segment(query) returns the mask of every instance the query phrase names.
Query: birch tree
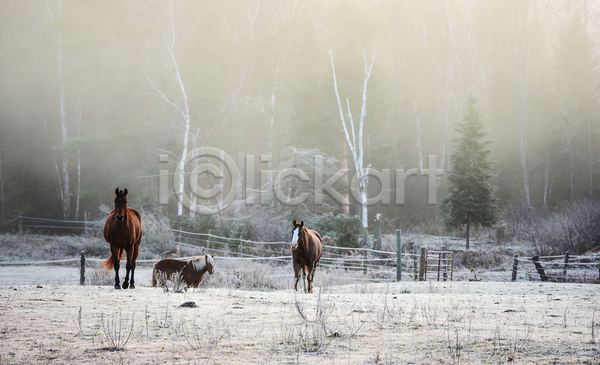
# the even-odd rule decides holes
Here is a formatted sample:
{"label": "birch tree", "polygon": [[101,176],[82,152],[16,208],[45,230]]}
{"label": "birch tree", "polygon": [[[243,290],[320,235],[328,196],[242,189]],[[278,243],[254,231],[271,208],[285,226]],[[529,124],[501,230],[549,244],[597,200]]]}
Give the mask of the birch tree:
{"label": "birch tree", "polygon": [[375,51],[369,64],[365,51],[363,53],[365,74],[362,93],[362,103],[360,116],[358,126],[358,138],[356,138],[356,133],[352,114],[348,97],[346,99],[347,115],[350,123],[351,137],[349,132],[338,90],[335,68],[332,51],[329,50],[333,76],[334,88],[338,105],[340,118],[342,129],[345,135],[347,144],[352,156],[359,183],[358,186],[361,202],[361,218],[363,233],[363,246],[368,247],[368,217],[367,188],[368,170],[364,166],[364,158],[363,135],[365,117],[367,112],[366,106],[368,81],[370,77],[372,68],[375,58]]}
{"label": "birch tree", "polygon": [[517,97],[518,101],[517,106],[517,115],[519,127],[519,153],[523,182],[523,196],[525,207],[530,207],[530,194],[529,173],[527,153],[527,149],[529,120],[529,90],[528,86],[530,77],[529,66],[531,55],[531,26],[530,19],[532,11],[532,5],[527,1],[522,1],[520,11],[517,15],[515,26],[514,50],[517,65],[516,69],[517,73],[516,77]]}
{"label": "birch tree", "polygon": [[[432,35],[428,31],[428,27],[419,12],[415,8],[415,16],[410,18],[422,44],[435,67],[435,72],[439,90],[436,103],[438,116],[443,136],[441,166],[450,169],[450,136],[451,132],[450,123],[453,114],[461,115],[464,102],[465,94],[471,91],[479,80],[484,78],[483,65],[477,58],[476,40],[472,30],[472,12],[473,4],[472,0],[465,2],[464,18],[460,21],[466,25],[465,44],[459,44],[457,40],[450,0],[444,0],[437,3],[437,7],[444,13],[436,17],[435,23],[439,22],[439,17],[443,17],[444,21],[441,33]],[[436,44],[431,42],[432,38],[437,35],[440,39]],[[435,26],[430,24],[429,30],[437,28],[437,23]],[[454,5],[455,12],[463,10]]]}
{"label": "birch tree", "polygon": [[188,152],[188,147],[190,139],[190,111],[189,100],[184,83],[181,77],[176,55],[175,49],[177,33],[175,28],[173,0],[169,2],[168,14],[169,18],[168,25],[162,32],[162,41],[171,67],[174,80],[178,86],[179,92],[177,95],[167,96],[152,80],[143,70],[140,70],[152,87],[159,95],[162,99],[174,108],[179,116],[178,129],[182,130],[182,136],[181,153],[179,157],[179,162],[180,168],[178,184],[176,192],[178,196],[178,202],[177,215],[181,216],[183,213],[183,200],[185,177],[185,159]]}
{"label": "birch tree", "polygon": [[544,4],[534,0],[520,0],[510,9],[514,9],[513,37],[511,41],[514,55],[516,73],[514,77],[516,96],[516,107],[518,126],[519,159],[522,175],[523,187],[522,194],[525,207],[530,207],[530,174],[528,150],[529,138],[531,91],[531,77],[533,68],[531,64],[533,60],[539,60],[541,53],[532,56],[532,47],[534,38],[541,29],[542,25],[558,10],[550,8],[554,5],[550,2]]}
{"label": "birch tree", "polygon": [[[60,119],[61,131],[61,135],[63,146],[68,141],[68,127],[66,117],[66,110],[65,89],[63,73],[63,54],[62,33],[59,28],[56,32],[57,44],[57,77],[59,86]],[[60,195],[62,206],[63,219],[69,218],[70,206],[70,197],[69,160],[68,156],[63,149],[61,165],[61,169],[55,166],[58,177]],[[45,4],[50,20],[55,23],[60,21],[61,9],[61,0],[58,0],[57,4],[56,15],[46,0]]]}
{"label": "birch tree", "polygon": [[81,105],[81,101],[82,100],[78,99],[78,103],[76,109],[76,137],[78,142],[77,151],[77,184],[76,203],[75,214],[74,218],[78,220],[80,207],[81,189],[81,153],[80,138],[81,124],[82,114]]}
{"label": "birch tree", "polygon": [[5,205],[4,186],[4,182],[2,170],[2,156],[0,152],[0,205],[0,215],[0,222],[4,222],[5,216]]}

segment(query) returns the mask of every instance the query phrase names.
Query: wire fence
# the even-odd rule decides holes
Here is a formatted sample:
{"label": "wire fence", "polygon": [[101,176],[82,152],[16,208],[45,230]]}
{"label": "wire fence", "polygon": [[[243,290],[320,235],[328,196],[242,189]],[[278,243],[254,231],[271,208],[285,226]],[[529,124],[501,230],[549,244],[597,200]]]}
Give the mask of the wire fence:
{"label": "wire fence", "polygon": [[[208,233],[202,233],[190,232],[178,229],[170,229],[171,232],[177,235],[176,244],[183,247],[194,248],[201,248],[203,253],[218,254],[220,259],[231,260],[253,260],[270,261],[273,265],[289,264],[291,257],[290,242],[280,241],[270,242],[254,241],[241,238],[224,237]],[[380,280],[396,280],[396,273],[397,253],[393,251],[376,250],[367,248],[357,248],[323,245],[323,252],[319,265],[325,268],[363,272],[365,278]],[[402,259],[412,263],[413,254],[402,253]],[[415,270],[406,264],[405,271],[410,272]]]}
{"label": "wire fence", "polygon": [[[274,267],[289,265],[292,259],[289,241],[255,241],[242,238],[229,237],[208,233],[191,232],[180,229],[168,229],[176,239],[170,244],[172,248],[160,255],[183,260],[195,257],[181,255],[182,248],[197,255],[210,254],[217,255],[220,260],[265,262]],[[376,250],[368,248],[324,245],[320,265],[324,269],[334,270],[359,274],[361,280],[378,281],[394,281],[397,277],[397,265],[401,264],[401,272],[410,274],[416,281],[419,276],[422,252],[402,253],[399,257],[396,251]],[[512,281],[516,281],[520,272],[520,280],[560,282],[598,282],[600,278],[600,257],[587,255],[566,255],[514,257]],[[17,216],[13,221],[17,219],[21,233],[25,228],[60,231],[76,230],[82,233],[99,234],[105,221],[91,221],[63,220]],[[10,262],[0,262],[0,267],[11,265],[58,265],[78,261],[79,258],[58,260]],[[154,263],[159,259],[138,259],[137,263]],[[104,260],[90,257],[85,259],[89,262],[99,262]]]}
{"label": "wire fence", "polygon": [[513,266],[512,281],[516,281],[519,272],[523,273],[526,280],[533,281],[591,283],[595,283],[600,281],[600,256],[592,255],[571,255],[567,251],[564,255],[519,257],[515,256]]}
{"label": "wire fence", "polygon": [[[168,229],[176,239],[167,245],[172,247],[160,256],[184,260],[195,257],[181,255],[183,247],[187,253],[208,254],[217,255],[219,260],[236,261],[249,261],[266,262],[273,266],[285,266],[291,263],[291,255],[290,242],[282,241],[274,241],[270,242],[249,240],[241,237],[229,237],[208,233],[192,232],[179,229]],[[352,272],[359,275],[362,280],[377,281],[395,281],[397,273],[396,268],[398,257],[395,251],[378,250],[358,247],[343,247],[324,245],[323,252],[319,265],[322,269],[348,272]],[[73,232],[96,235],[100,234],[104,221],[78,220],[65,220],[17,216],[19,232],[30,231],[53,232],[57,234]],[[0,262],[0,267],[11,265],[55,265],[78,261],[79,257],[65,260],[8,262]],[[413,266],[417,264],[417,260],[414,254],[402,253],[401,260],[406,262],[402,265],[402,271],[412,273],[417,271]],[[137,263],[154,263],[159,259],[138,259]],[[88,257],[86,262],[100,262],[104,259]]]}

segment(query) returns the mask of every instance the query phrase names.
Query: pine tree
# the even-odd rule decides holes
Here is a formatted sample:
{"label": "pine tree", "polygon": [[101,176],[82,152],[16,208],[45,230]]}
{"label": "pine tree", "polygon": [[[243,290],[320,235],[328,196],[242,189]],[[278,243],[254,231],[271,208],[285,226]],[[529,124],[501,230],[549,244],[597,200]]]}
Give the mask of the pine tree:
{"label": "pine tree", "polygon": [[457,129],[461,136],[453,141],[456,143],[456,150],[451,156],[452,169],[448,175],[449,186],[448,190],[450,195],[442,201],[441,210],[445,220],[446,227],[452,229],[461,228],[466,224],[466,249],[469,250],[469,236],[471,227],[490,227],[499,220],[499,211],[496,204],[497,200],[494,196],[495,188],[488,181],[494,176],[488,172],[492,164],[488,159],[491,151],[489,147],[491,141],[481,141],[486,134],[483,128],[483,114],[475,96],[469,95],[463,116],[463,121]]}

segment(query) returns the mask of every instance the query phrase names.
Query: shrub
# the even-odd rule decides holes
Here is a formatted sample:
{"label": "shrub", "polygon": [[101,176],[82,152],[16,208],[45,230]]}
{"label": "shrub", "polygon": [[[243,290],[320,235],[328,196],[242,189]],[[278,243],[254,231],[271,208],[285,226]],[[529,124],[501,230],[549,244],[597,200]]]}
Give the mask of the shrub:
{"label": "shrub", "polygon": [[142,224],[143,234],[141,246],[140,250],[148,251],[153,254],[160,254],[171,249],[175,246],[173,233],[169,229],[169,222],[168,218],[161,214],[154,212],[149,212],[141,211],[142,219]]}
{"label": "shrub", "polygon": [[567,250],[572,254],[583,254],[600,245],[600,205],[600,201],[588,200],[569,203],[559,208],[553,214],[545,215],[530,211],[528,215],[521,215],[519,224],[515,230],[515,236],[532,244],[532,251],[538,255],[564,254]]}
{"label": "shrub", "polygon": [[308,227],[317,231],[323,236],[331,236],[338,247],[352,247],[359,248],[361,247],[358,239],[361,234],[361,224],[360,220],[357,216],[349,217],[341,214],[335,215],[331,213],[327,213],[327,214],[309,219],[306,223]]}
{"label": "shrub", "polygon": [[185,231],[201,233],[209,233],[209,229],[212,234],[218,235],[222,235],[220,223],[218,217],[214,215],[198,215],[194,217],[186,216],[176,216],[171,218],[170,226],[174,229],[181,229]]}

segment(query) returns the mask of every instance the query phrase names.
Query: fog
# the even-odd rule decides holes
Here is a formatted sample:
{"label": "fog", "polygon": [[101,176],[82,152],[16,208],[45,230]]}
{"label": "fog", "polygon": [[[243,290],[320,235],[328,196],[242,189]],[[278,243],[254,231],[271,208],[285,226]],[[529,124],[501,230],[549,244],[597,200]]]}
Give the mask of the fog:
{"label": "fog", "polygon": [[[86,213],[98,217],[102,203],[111,206],[115,187],[128,188],[130,205],[174,215],[190,215],[189,210],[178,205],[174,193],[166,206],[159,207],[159,169],[173,173],[184,155],[198,147],[215,147],[230,156],[240,169],[238,199],[247,199],[249,176],[258,184],[264,171],[280,171],[285,167],[301,167],[313,181],[313,156],[323,155],[325,180],[346,165],[352,177],[358,166],[351,152],[362,141],[362,168],[390,169],[391,203],[369,206],[369,220],[380,212],[397,229],[406,224],[423,224],[438,217],[437,205],[428,205],[427,177],[419,173],[406,179],[403,204],[396,204],[395,169],[427,169],[428,155],[435,155],[437,167],[447,172],[467,96],[473,93],[486,113],[487,139],[492,140],[493,180],[501,209],[520,204],[537,210],[550,209],[568,201],[597,197],[600,190],[598,47],[600,39],[600,3],[590,0],[338,1],[58,1],[0,1],[0,198],[3,222],[20,213],[31,216],[81,220]],[[328,195],[322,205],[313,201],[285,209],[281,203],[256,204],[269,214],[287,219],[325,213],[362,214],[355,198],[347,210]],[[288,196],[309,190],[312,185],[292,176],[285,181]],[[437,199],[447,196],[445,174],[437,181]],[[244,217],[243,205],[234,205],[221,214]],[[369,196],[377,196],[382,184],[369,178]],[[349,180],[342,178],[335,188],[347,193]],[[254,165],[246,171],[247,156],[254,156]],[[343,130],[340,106],[349,138]],[[205,188],[219,179],[201,182]]]}

